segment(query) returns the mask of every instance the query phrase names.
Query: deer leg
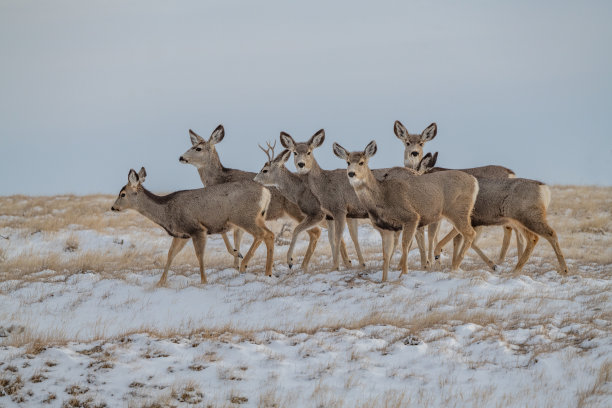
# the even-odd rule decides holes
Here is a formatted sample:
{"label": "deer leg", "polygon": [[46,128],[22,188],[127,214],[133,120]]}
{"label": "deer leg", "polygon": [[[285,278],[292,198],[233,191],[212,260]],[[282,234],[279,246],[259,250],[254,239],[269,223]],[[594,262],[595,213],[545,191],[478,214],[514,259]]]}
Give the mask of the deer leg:
{"label": "deer leg", "polygon": [[344,213],[334,214],[334,249],[335,253],[334,260],[333,270],[339,270],[339,255],[344,227],[346,223],[346,218]]}
{"label": "deer leg", "polygon": [[321,234],[320,228],[317,227],[306,230],[310,237],[309,245],[308,247],[301,266],[303,271],[308,272],[309,263],[313,253],[315,249],[319,238]]}
{"label": "deer leg", "polygon": [[427,258],[427,250],[425,242],[424,232],[424,228],[418,228],[413,236],[416,238],[417,245],[419,249],[420,256],[421,262],[421,267],[424,269],[428,269],[429,265]]}
{"label": "deer leg", "polygon": [[[311,228],[312,226],[318,224],[321,220],[324,214],[320,213],[313,216],[308,216],[303,219],[294,229],[292,234],[292,238],[291,243],[287,252],[287,262],[290,269],[293,265],[293,253],[294,247],[298,237],[301,232],[308,229],[309,239],[309,245],[306,253],[307,255],[312,253],[320,235],[320,229],[317,227]],[[319,233],[314,235],[310,232],[315,230]],[[302,267],[305,266],[303,262]]]}
{"label": "deer leg", "polygon": [[359,263],[362,268],[366,266],[361,250],[359,243],[358,236],[358,219],[347,218],[347,225],[351,239],[353,242],[357,255]]}
{"label": "deer leg", "polygon": [[497,265],[488,258],[481,249],[477,246],[477,242],[480,237],[482,230],[483,227],[475,227],[476,235],[472,243],[471,247],[480,257],[488,266],[490,268],[494,271],[498,270],[497,269]]}
{"label": "deer leg", "polygon": [[383,282],[387,281],[389,265],[392,253],[391,250],[392,250],[393,240],[394,235],[393,231],[380,229],[379,231],[381,235],[382,241],[383,264],[383,268],[382,281]]}
{"label": "deer leg", "polygon": [[498,261],[499,263],[503,263],[505,259],[509,247],[512,234],[512,227],[507,225],[505,225],[504,227],[503,225],[504,233],[504,234],[499,256]]}
{"label": "deer leg", "polygon": [[458,270],[461,263],[467,251],[470,247],[476,235],[475,229],[471,226],[470,213],[471,211],[457,217],[451,221],[455,227],[463,237],[463,245],[462,245],[457,258],[453,263],[452,270]]}
{"label": "deer leg", "polygon": [[274,241],[275,237],[273,232],[267,228],[263,219],[264,218],[257,218],[256,223],[260,228],[263,232],[263,240],[266,246],[266,255],[265,274],[270,277],[272,276],[272,271],[274,251]]}
{"label": "deer leg", "polygon": [[239,271],[242,273],[246,271],[249,262],[257,249],[261,243],[263,239],[263,234],[260,232],[253,233],[254,239],[252,244],[240,265]]}
{"label": "deer leg", "polygon": [[[402,243],[402,254],[400,262],[401,270],[400,276],[407,272],[407,259],[409,247],[415,235],[415,231],[418,235],[417,225],[418,227],[418,219],[416,219],[410,223],[404,224],[403,228]],[[423,232],[423,228],[420,228],[421,232]]]}
{"label": "deer leg", "polygon": [[463,237],[459,234],[457,234],[453,239],[453,251],[451,265],[453,265],[457,262],[459,250],[460,250],[463,241]]}
{"label": "deer leg", "polygon": [[428,253],[427,257],[428,265],[432,266],[434,259],[434,252],[435,244],[441,223],[440,222],[436,222],[428,225]]}
{"label": "deer leg", "polygon": [[179,238],[174,236],[168,253],[167,260],[163,273],[158,283],[159,286],[164,285],[167,279],[167,274],[173,260],[178,253],[182,250],[189,239]]}
{"label": "deer leg", "polygon": [[204,255],[207,238],[206,232],[200,233],[196,235],[192,236],[192,240],[197,259],[198,259],[200,271],[201,281],[202,285],[207,282],[206,275],[204,269]]}
{"label": "deer leg", "polygon": [[559,265],[559,274],[564,275],[568,274],[568,268],[559,244],[557,235],[555,231],[544,221],[535,220],[537,221],[530,221],[523,224],[531,231],[546,239],[551,245],[554,251],[558,261]]}
{"label": "deer leg", "polygon": [[517,250],[517,255],[518,259],[520,259],[525,248],[525,239],[523,235],[520,230],[521,229],[515,228],[514,230],[515,234]]}
{"label": "deer leg", "polygon": [[234,262],[234,268],[238,269],[239,267],[240,262],[239,258],[243,258],[241,253],[240,252],[240,246],[241,242],[244,232],[241,228],[235,228],[234,231],[234,257],[235,255]]}
{"label": "deer leg", "polygon": [[442,248],[450,242],[458,233],[457,229],[453,229],[441,240],[438,242],[435,248],[434,254],[434,258],[435,260],[439,260],[440,254],[442,252]]}
{"label": "deer leg", "polygon": [[524,228],[523,233],[526,240],[526,245],[512,273],[516,274],[520,273],[525,264],[530,257],[539,239],[538,235]]}

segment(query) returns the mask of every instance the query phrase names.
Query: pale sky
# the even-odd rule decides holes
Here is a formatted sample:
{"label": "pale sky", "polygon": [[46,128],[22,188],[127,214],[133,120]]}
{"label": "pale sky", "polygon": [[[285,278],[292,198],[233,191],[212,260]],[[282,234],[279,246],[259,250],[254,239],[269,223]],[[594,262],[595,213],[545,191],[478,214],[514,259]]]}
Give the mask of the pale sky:
{"label": "pale sky", "polygon": [[342,2],[162,1],[44,1],[0,0],[0,194],[117,193],[126,181],[129,168],[147,167],[147,187],[155,192],[202,187],[195,168],[178,162],[178,158],[189,146],[189,127],[207,138],[218,124],[224,124],[227,136],[218,147],[223,165],[258,172],[266,158],[256,146],[286,131],[300,142],[324,127],[327,141],[314,154],[323,168],[340,168],[345,164],[333,155],[331,145],[335,140],[350,150],[363,149],[372,138],[378,142],[378,152],[371,162],[372,168],[402,165],[403,147],[393,134],[393,122],[400,119],[411,132],[419,132],[431,122],[438,122],[438,136],[426,146],[426,151],[439,151],[438,165],[455,169],[496,163],[511,168],[519,175],[554,184],[612,184],[612,3],[608,1],[450,1]]}

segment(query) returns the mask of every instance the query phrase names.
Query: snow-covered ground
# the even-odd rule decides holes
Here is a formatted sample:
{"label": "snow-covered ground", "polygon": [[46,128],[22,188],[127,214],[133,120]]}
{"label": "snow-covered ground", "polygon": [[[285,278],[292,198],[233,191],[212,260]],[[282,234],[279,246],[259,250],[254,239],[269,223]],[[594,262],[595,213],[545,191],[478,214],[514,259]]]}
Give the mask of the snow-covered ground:
{"label": "snow-covered ground", "polygon": [[[264,249],[260,248],[250,271],[242,275],[230,267],[232,262],[219,236],[212,236],[207,247],[208,285],[201,285],[192,247],[188,245],[170,272],[166,288],[156,286],[170,239],[152,225],[121,230],[65,228],[52,233],[23,231],[13,226],[0,228],[0,248],[5,260],[31,255],[35,251],[58,253],[65,263],[93,252],[116,256],[144,243],[156,259],[133,259],[133,263],[150,263],[148,269],[104,272],[45,269],[21,277],[3,272],[0,289],[0,406],[267,406],[271,407],[300,406],[398,406],[612,406],[612,267],[568,259],[572,274],[565,278],[557,275],[554,255],[546,242],[538,243],[538,250],[518,277],[508,274],[517,258],[514,248],[499,272],[491,272],[472,252],[459,272],[450,272],[446,266],[427,271],[420,269],[418,251],[412,250],[409,260],[410,273],[401,277],[394,268],[387,283],[381,283],[380,237],[366,222],[359,228],[368,263],[367,269],[329,271],[330,259],[325,230],[313,259],[312,273],[305,274],[298,268],[289,269],[284,262],[287,246],[277,246],[273,278],[263,276]],[[305,237],[295,249],[298,260],[306,246]],[[484,242],[499,238],[493,230]],[[75,249],[66,245],[72,238],[77,244]],[[351,258],[355,259],[347,233]]]}

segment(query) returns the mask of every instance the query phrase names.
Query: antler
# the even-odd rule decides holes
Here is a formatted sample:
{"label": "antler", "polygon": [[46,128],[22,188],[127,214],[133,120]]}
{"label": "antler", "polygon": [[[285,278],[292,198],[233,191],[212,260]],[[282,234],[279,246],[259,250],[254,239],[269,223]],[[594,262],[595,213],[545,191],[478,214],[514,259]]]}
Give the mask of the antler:
{"label": "antler", "polygon": [[271,145],[270,142],[266,142],[267,148],[265,149],[260,145],[258,143],[259,148],[266,154],[268,158],[268,162],[271,163],[274,157],[274,149],[276,145],[276,141],[275,139],[274,144]]}

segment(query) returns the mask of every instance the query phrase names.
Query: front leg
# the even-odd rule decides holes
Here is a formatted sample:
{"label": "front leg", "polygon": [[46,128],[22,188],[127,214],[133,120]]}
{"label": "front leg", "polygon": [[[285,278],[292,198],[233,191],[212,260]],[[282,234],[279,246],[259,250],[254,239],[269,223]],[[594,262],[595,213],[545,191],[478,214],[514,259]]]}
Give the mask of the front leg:
{"label": "front leg", "polygon": [[168,270],[171,265],[173,260],[178,253],[182,250],[189,239],[179,238],[174,236],[169,250],[166,264],[162,275],[158,283],[159,286],[163,286],[166,282]]}
{"label": "front leg", "polygon": [[348,228],[351,239],[355,247],[360,266],[365,267],[366,265],[363,257],[358,238],[358,219],[348,218],[347,223]]}
{"label": "front leg", "polygon": [[339,212],[341,213],[334,214],[334,253],[335,251],[333,270],[339,270],[339,257],[342,238],[343,233],[346,222],[346,214],[343,212]]}
{"label": "front leg", "polygon": [[394,236],[394,231],[388,230],[379,229],[380,235],[381,233],[382,243],[383,265],[382,282],[386,282],[388,277],[388,273],[390,261],[392,255],[392,251]]}
{"label": "front leg", "polygon": [[239,267],[240,262],[240,258],[243,258],[240,252],[240,247],[242,238],[244,234],[244,231],[240,228],[236,227],[234,230],[234,252],[235,250],[234,257],[235,255],[234,262],[234,268],[238,269]]}

